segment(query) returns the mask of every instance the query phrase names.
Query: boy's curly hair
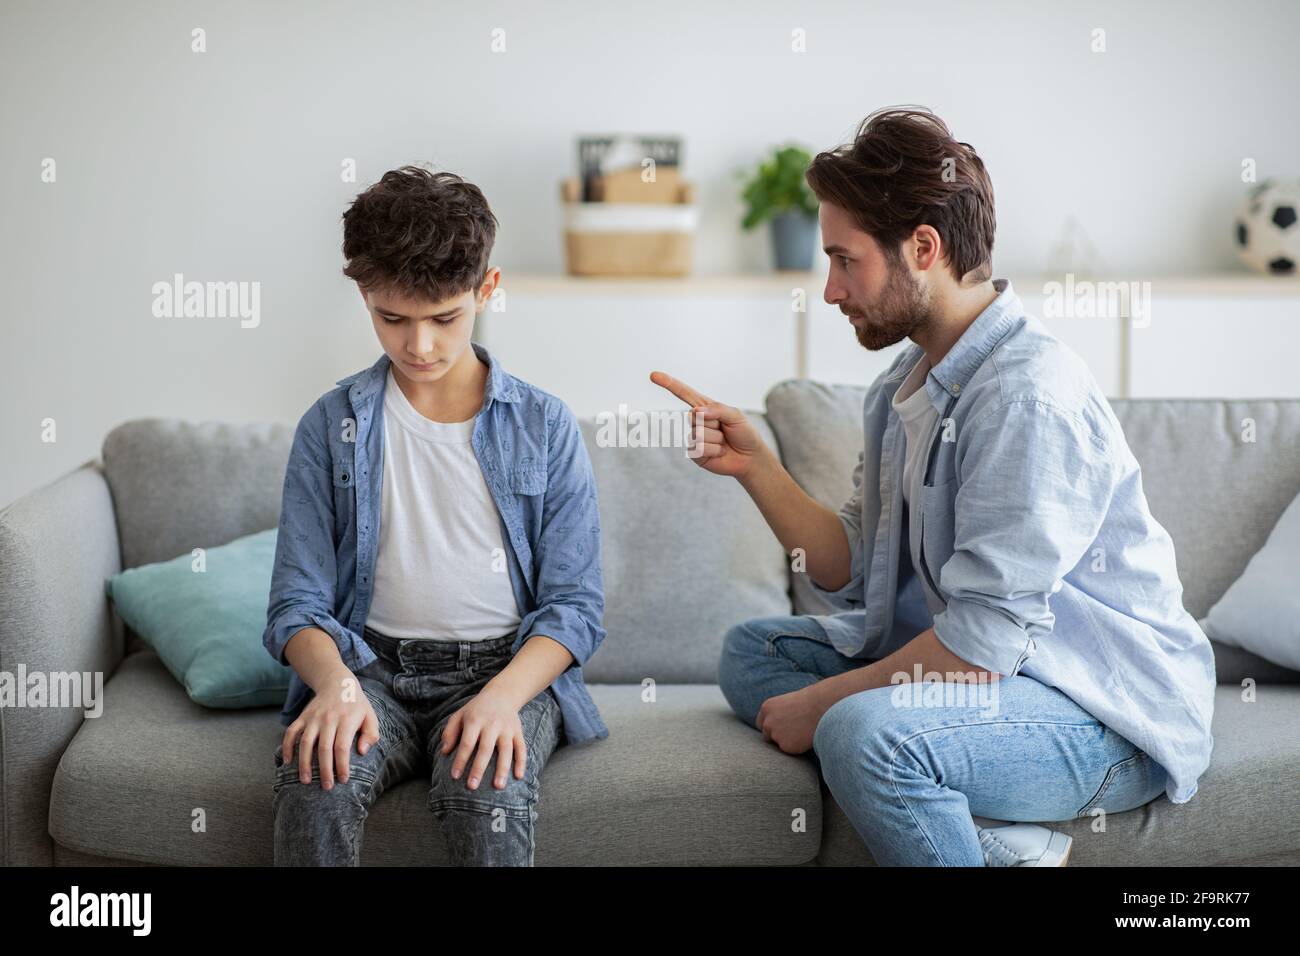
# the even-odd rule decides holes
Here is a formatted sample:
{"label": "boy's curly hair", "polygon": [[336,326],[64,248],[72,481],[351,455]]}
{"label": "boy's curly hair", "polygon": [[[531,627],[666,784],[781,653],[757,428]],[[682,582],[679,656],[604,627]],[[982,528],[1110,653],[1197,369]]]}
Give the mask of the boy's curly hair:
{"label": "boy's curly hair", "polygon": [[357,196],[343,216],[343,253],[347,262],[342,273],[357,282],[363,290],[398,293],[440,302],[466,291],[477,291],[486,275],[498,223],[480,189],[452,172],[433,172],[418,166],[408,165],[386,172],[379,181]]}

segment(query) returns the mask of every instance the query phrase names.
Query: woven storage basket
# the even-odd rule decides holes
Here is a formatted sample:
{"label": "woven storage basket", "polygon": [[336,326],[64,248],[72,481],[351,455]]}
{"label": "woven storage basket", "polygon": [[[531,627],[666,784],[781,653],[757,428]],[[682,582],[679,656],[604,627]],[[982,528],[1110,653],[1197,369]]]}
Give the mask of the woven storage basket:
{"label": "woven storage basket", "polygon": [[693,202],[693,187],[685,182],[677,188],[677,202],[581,202],[579,180],[569,179],[562,184],[566,262],[568,274],[594,276],[631,276],[686,275],[691,271],[694,235],[699,211]]}

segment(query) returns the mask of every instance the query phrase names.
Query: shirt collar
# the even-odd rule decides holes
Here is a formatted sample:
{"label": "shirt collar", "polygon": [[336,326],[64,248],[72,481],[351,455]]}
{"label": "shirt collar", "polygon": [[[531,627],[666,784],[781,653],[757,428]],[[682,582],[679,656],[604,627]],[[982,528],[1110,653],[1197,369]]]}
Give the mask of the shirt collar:
{"label": "shirt collar", "polygon": [[[937,365],[933,366],[927,375],[924,385],[937,409],[942,411],[950,398],[958,395],[1016,320],[1023,315],[1023,306],[1008,279],[994,279],[992,283],[998,295],[972,322]],[[903,362],[897,376],[900,382],[911,370],[925,350],[913,342],[911,358]]]}
{"label": "shirt collar", "polygon": [[[520,393],[514,378],[507,374],[497,359],[483,346],[476,342],[470,342],[476,355],[488,365],[489,373],[485,389],[484,406],[485,410],[493,401],[516,402],[520,400]],[[365,405],[384,384],[391,362],[388,354],[382,353],[376,362],[368,368],[336,381],[335,385],[349,385],[349,396],[355,406]]]}

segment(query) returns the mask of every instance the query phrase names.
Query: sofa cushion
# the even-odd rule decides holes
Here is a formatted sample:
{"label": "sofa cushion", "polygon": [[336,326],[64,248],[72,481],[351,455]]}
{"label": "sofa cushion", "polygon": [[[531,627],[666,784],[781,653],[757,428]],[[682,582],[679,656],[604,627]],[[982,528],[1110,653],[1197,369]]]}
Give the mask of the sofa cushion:
{"label": "sofa cushion", "polygon": [[[776,384],[765,396],[766,415],[779,443],[783,464],[802,489],[820,503],[837,511],[853,492],[853,471],[863,447],[863,407],[866,389],[860,386],[832,385],[806,380],[789,380]],[[792,574],[792,593],[795,612],[802,614],[832,614],[838,612],[825,598],[814,592],[806,574]]]}
{"label": "sofa cushion", "polygon": [[[643,702],[641,685],[594,685],[589,688],[611,732],[607,739],[558,747],[543,771],[537,835],[537,865],[800,864],[814,859],[820,838],[821,808],[816,770],[811,761],[782,754],[734,716],[716,686],[659,683],[654,702]],[[272,861],[273,753],[283,734],[275,708],[216,712],[192,703],[149,649],[129,656],[105,686],[103,715],[85,722],[60,761],[51,798],[48,829],[58,844],[74,852],[108,858],[167,864],[269,865]],[[365,823],[363,864],[445,864],[446,849],[427,805],[428,781],[411,780],[390,788],[377,801]],[[195,833],[191,823],[201,808],[206,829]]]}
{"label": "sofa cushion", "polygon": [[1245,649],[1280,666],[1292,669],[1300,668],[1300,591],[1295,587],[1300,578],[1300,494],[1287,508],[1270,534],[1264,547],[1250,559],[1244,572],[1209,611],[1206,620],[1208,633],[1221,643]]}
{"label": "sofa cushion", "polygon": [[[579,422],[591,457],[598,490],[608,638],[584,669],[586,680],[599,683],[680,682],[715,683],[724,634],[735,623],[751,618],[790,613],[789,572],[783,549],[744,490],[733,480],[705,472],[678,447],[602,447],[596,438],[601,430],[593,419]],[[750,412],[751,420],[766,442],[776,441],[763,415]]]}
{"label": "sofa cushion", "polygon": [[[1263,658],[1245,649],[1222,643],[1211,638],[1210,642],[1215,654],[1216,678],[1218,684],[1241,685],[1246,679],[1253,680],[1256,684],[1275,683],[1300,683],[1300,671],[1291,670]],[[1197,622],[1208,635],[1208,620],[1203,618]]]}
{"label": "sofa cushion", "polygon": [[[1248,865],[1262,859],[1293,865],[1300,864],[1300,792],[1282,782],[1294,778],[1294,768],[1300,760],[1300,686],[1259,686],[1255,701],[1244,701],[1241,690],[1224,684],[1217,687],[1212,731],[1215,741],[1211,764],[1200,780],[1198,793],[1186,804],[1173,804],[1163,794],[1142,808],[1105,817],[1105,832],[1092,832],[1100,818],[1075,819],[1047,824],[1073,837],[1070,864],[1119,866]],[[824,805],[822,848],[817,861],[824,865],[874,865],[871,855],[838,804],[823,785]]]}
{"label": "sofa cushion", "polygon": [[194,701],[209,707],[230,709],[284,704],[292,670],[268,654],[262,642],[278,529],[272,528],[206,550],[201,574],[194,569],[194,560],[188,553],[166,561],[134,567],[107,579],[104,586],[118,614],[157,654]]}

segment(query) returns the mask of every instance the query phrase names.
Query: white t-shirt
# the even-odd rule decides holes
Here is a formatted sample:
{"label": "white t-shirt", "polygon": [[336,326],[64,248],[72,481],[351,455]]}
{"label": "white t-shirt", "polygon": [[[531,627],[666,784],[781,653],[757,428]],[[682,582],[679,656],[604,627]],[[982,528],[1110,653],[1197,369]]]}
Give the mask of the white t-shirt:
{"label": "white t-shirt", "polygon": [[403,394],[390,367],[384,395],[384,457],[381,514],[373,597],[366,626],[392,637],[471,641],[514,635],[521,620],[507,567],[499,513],[484,479],[471,443],[475,419],[454,423],[437,423],[423,416]]}
{"label": "white t-shirt", "polygon": [[928,448],[928,438],[938,416],[938,412],[923,385],[930,368],[929,357],[923,354],[896,391],[892,404],[893,409],[899,414],[905,429],[905,456],[903,486],[904,501],[908,508],[909,524],[909,544],[914,568],[919,568],[920,488],[924,478]]}
{"label": "white t-shirt", "polygon": [[924,459],[928,451],[927,438],[937,418],[938,413],[923,385],[930,368],[928,357],[923,354],[897,390],[892,402],[893,409],[899,414],[904,426],[906,437],[906,453],[904,469],[903,491],[905,501],[912,502],[917,496],[914,492],[923,480],[925,465]]}

